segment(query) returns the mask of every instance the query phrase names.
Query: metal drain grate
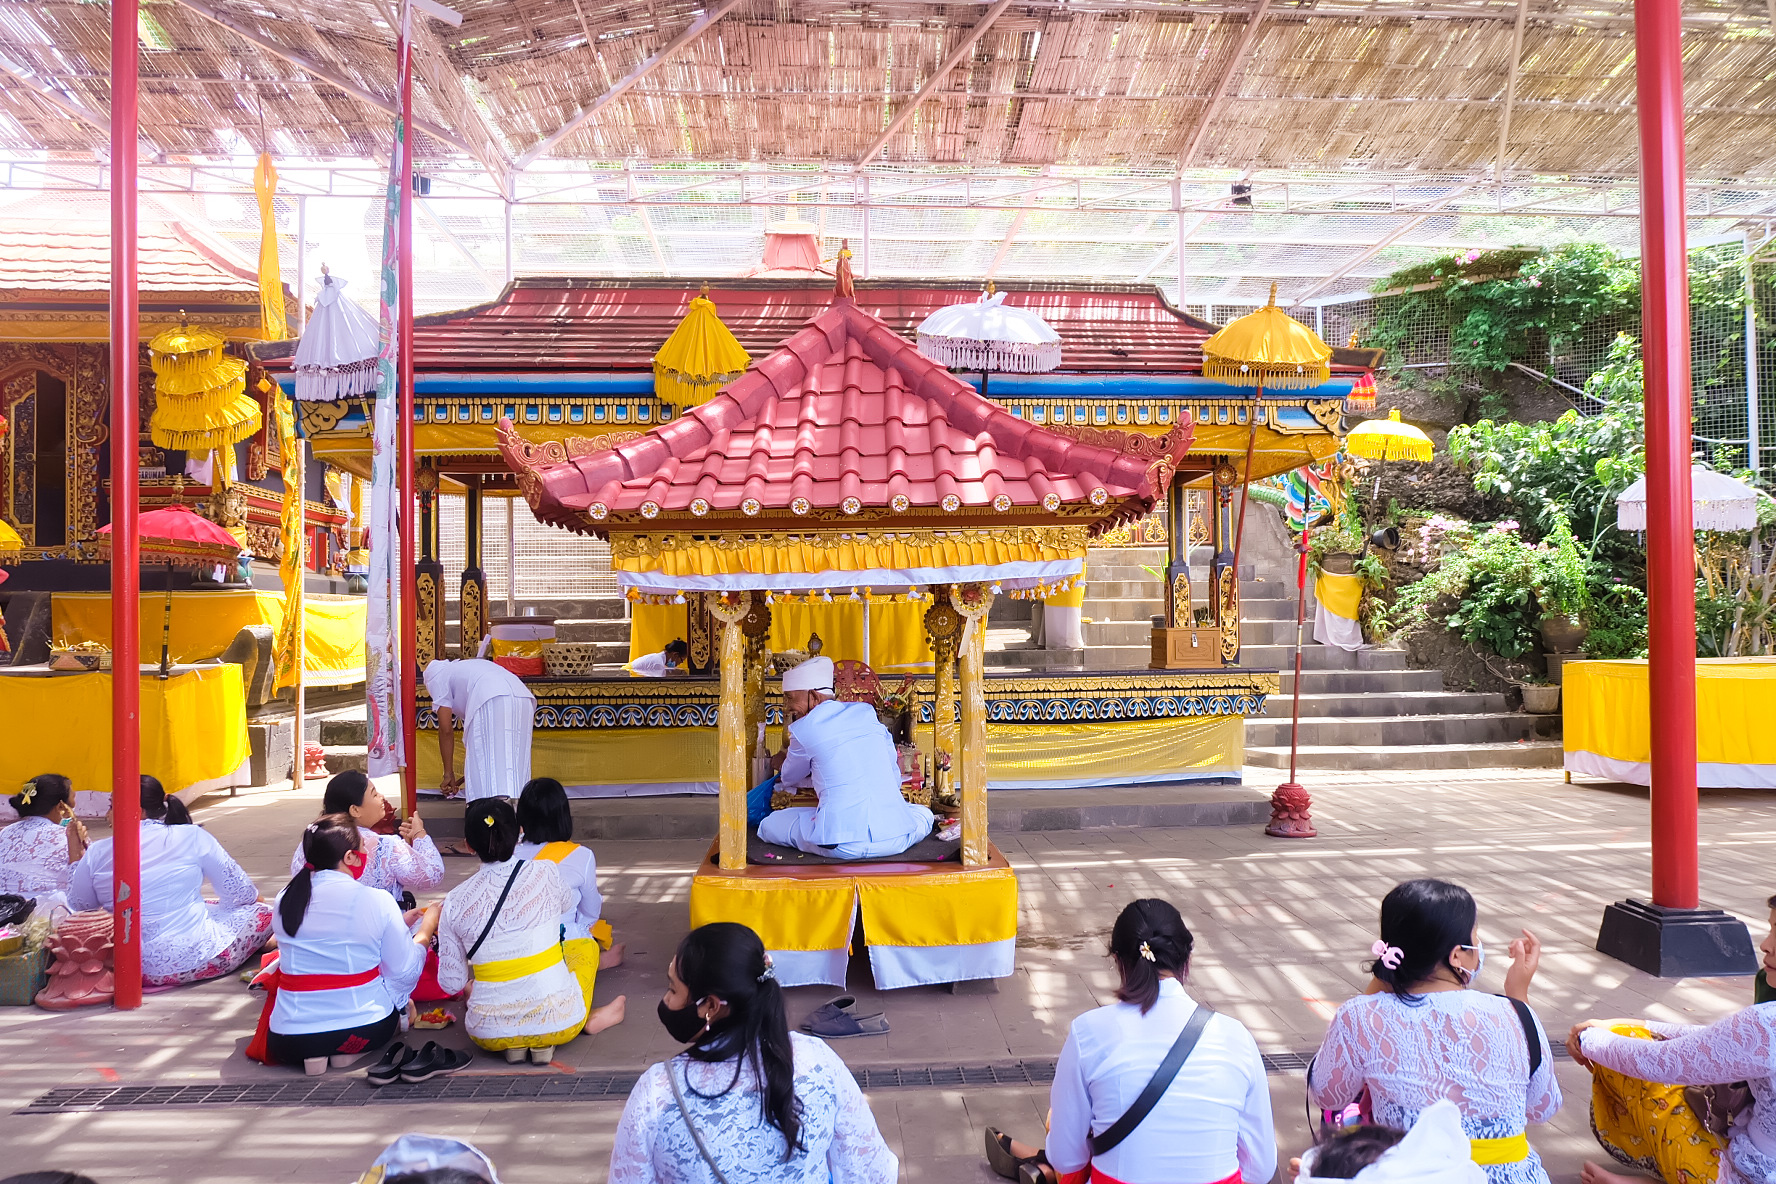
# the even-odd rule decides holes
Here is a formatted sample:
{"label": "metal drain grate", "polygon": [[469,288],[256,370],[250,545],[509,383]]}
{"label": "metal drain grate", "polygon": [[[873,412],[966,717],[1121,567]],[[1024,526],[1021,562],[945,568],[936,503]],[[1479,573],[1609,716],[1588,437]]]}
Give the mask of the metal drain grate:
{"label": "metal drain grate", "polygon": [[[625,1100],[641,1075],[637,1073],[609,1074],[464,1073],[425,1082],[376,1088],[357,1077],[247,1085],[216,1083],[182,1086],[63,1087],[49,1090],[17,1111],[19,1115],[126,1109],[204,1108],[222,1106],[293,1107],[354,1107],[446,1102],[465,1102]],[[1056,1062],[1050,1059],[972,1066],[857,1066],[851,1070],[863,1090],[907,1088],[983,1088],[1042,1086],[1053,1082]],[[1288,1052],[1263,1055],[1267,1073],[1304,1072],[1309,1057]]]}

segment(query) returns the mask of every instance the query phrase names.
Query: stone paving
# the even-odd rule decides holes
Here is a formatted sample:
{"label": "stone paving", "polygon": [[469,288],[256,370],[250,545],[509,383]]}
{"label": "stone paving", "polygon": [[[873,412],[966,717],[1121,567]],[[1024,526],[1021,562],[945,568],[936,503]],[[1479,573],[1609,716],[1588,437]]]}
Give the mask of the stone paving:
{"label": "stone paving", "polygon": [[[1507,941],[1526,925],[1543,937],[1545,954],[1533,1001],[1555,1038],[1578,1016],[1640,1014],[1676,1021],[1709,1021],[1749,1001],[1749,979],[1661,981],[1599,956],[1591,947],[1603,906],[1649,883],[1645,791],[1597,783],[1570,785],[1545,770],[1396,775],[1314,774],[1319,840],[1268,840],[1256,826],[1025,832],[997,837],[1022,880],[1018,973],[995,994],[954,996],[931,988],[877,995],[861,959],[853,961],[852,989],[888,1014],[893,1031],[834,1045],[853,1066],[989,1064],[1054,1058],[1072,1016],[1109,999],[1116,979],[1102,952],[1110,920],[1129,898],[1158,894],[1176,902],[1198,937],[1192,990],[1248,1025],[1266,1053],[1311,1053],[1335,1005],[1359,988],[1379,898],[1395,881],[1429,873],[1466,884],[1481,902],[1481,931],[1491,950],[1484,987],[1499,989]],[[141,1012],[52,1015],[25,1008],[0,1008],[0,1137],[9,1171],[78,1167],[104,1184],[120,1181],[351,1180],[388,1140],[405,1129],[457,1134],[483,1146],[512,1184],[603,1179],[621,1101],[434,1103],[350,1108],[228,1107],[22,1115],[13,1112],[46,1090],[71,1085],[290,1082],[294,1075],[240,1057],[260,1004],[234,980],[151,996]],[[628,994],[629,1022],[561,1049],[557,1065],[524,1073],[631,1073],[673,1051],[652,1014],[669,956],[686,927],[687,872],[706,846],[695,840],[603,840],[597,844],[607,914],[630,949],[626,966],[600,975],[597,1003]],[[1028,1138],[1040,1134],[1047,1090],[1029,1087],[876,1089],[869,1099],[908,1181],[992,1181],[979,1156],[982,1127],[996,1125]],[[1754,792],[1704,791],[1702,811],[1703,896],[1764,932],[1764,900],[1776,887],[1776,803]],[[319,793],[211,799],[198,815],[272,895],[285,882],[293,840]],[[1530,1131],[1557,1184],[1576,1181],[1583,1160],[1597,1153],[1586,1123],[1587,1074],[1559,1062],[1567,1106],[1552,1124]],[[1270,1076],[1284,1155],[1297,1153],[1309,1141],[1299,1072]],[[790,992],[793,1023],[833,992],[808,987]],[[471,860],[446,859],[452,883],[470,872]],[[475,1071],[506,1072],[504,1062],[480,1056]],[[456,1028],[443,1038],[467,1046]]]}

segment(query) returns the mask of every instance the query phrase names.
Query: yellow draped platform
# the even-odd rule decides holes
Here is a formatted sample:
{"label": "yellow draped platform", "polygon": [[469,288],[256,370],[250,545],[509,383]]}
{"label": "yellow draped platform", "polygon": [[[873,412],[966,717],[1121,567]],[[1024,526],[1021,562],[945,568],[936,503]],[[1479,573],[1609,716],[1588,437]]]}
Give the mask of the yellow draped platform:
{"label": "yellow draped platform", "polygon": [[[283,592],[248,589],[173,593],[170,644],[171,660],[183,663],[202,662],[221,656],[242,628],[264,624],[277,631],[285,614]],[[304,597],[306,635],[305,680],[310,687],[346,686],[364,682],[364,644],[367,608],[365,597],[310,594]],[[110,598],[109,593],[56,593],[52,598],[52,630],[56,641],[66,644],[88,641],[111,645]],[[143,660],[159,658],[166,594],[142,593],[140,600],[140,644]]]}
{"label": "yellow draped platform", "polygon": [[[111,787],[111,673],[38,674],[0,671],[0,717],[5,739],[0,745],[0,786],[14,786],[40,773],[53,772],[70,777],[78,795],[109,795]],[[245,784],[249,748],[242,669],[236,665],[225,664],[177,670],[164,682],[151,672],[141,676],[141,772],[157,777],[169,792]],[[80,800],[81,814],[102,813],[108,801],[95,804],[90,796]]]}
{"label": "yellow draped platform", "polygon": [[1016,875],[996,847],[990,847],[988,867],[965,870],[959,865],[882,863],[782,867],[750,866],[738,873],[722,873],[714,862],[714,848],[691,884],[691,926],[731,920],[753,927],[772,954],[779,980],[787,987],[820,983],[843,986],[854,924],[860,917],[877,986],[882,989],[999,977],[1011,973],[1017,928],[1018,887]]}
{"label": "yellow draped platform", "polygon": [[[1715,788],[1776,788],[1776,693],[1776,659],[1699,659],[1697,663],[1697,705],[1698,785]],[[1569,662],[1562,668],[1565,765],[1566,770],[1634,784],[1650,784],[1650,706],[1647,662],[1643,660]]]}
{"label": "yellow draped platform", "polygon": [[[1102,786],[1240,775],[1243,759],[1244,717],[1202,716],[1096,723],[987,725],[987,776],[990,789]],[[532,735],[531,775],[557,778],[575,796],[638,796],[669,793],[715,793],[718,775],[716,728],[637,728],[536,729]],[[417,740],[418,783],[424,790],[438,786],[441,769],[434,730],[421,730]],[[931,728],[923,726],[915,739],[926,752],[932,748]],[[769,728],[773,748],[782,747],[781,730]]]}

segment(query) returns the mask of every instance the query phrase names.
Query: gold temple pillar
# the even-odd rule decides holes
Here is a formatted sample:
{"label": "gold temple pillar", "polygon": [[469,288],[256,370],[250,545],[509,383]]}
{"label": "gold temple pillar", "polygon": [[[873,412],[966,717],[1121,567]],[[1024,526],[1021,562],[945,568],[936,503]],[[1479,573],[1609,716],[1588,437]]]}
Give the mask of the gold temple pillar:
{"label": "gold temple pillar", "polygon": [[[751,594],[751,608],[740,624],[745,641],[744,719],[743,727],[746,750],[749,758],[759,756],[758,730],[765,721],[765,685],[770,662],[768,643],[772,618],[771,609],[764,601],[762,593],[755,591]],[[752,775],[749,768],[747,781],[752,784]]]}
{"label": "gold temple pillar", "polygon": [[992,592],[978,583],[954,587],[949,599],[961,619],[959,656],[960,660],[961,705],[959,753],[954,760],[961,804],[962,860],[965,867],[985,867],[989,859],[987,790],[987,726],[984,675],[984,639],[980,626],[994,599]]}
{"label": "gold temple pillar", "polygon": [[459,634],[460,654],[461,658],[475,658],[478,654],[481,641],[490,628],[487,600],[487,581],[482,565],[482,493],[483,479],[479,474],[461,477],[464,487],[465,558],[459,593]]}
{"label": "gold temple pillar", "polygon": [[931,588],[932,606],[924,613],[923,622],[934,657],[934,734],[933,773],[941,786],[947,787],[940,769],[940,755],[949,757],[951,778],[956,770],[957,737],[955,669],[961,637],[962,616],[950,601],[950,588],[946,585]]}
{"label": "gold temple pillar", "polygon": [[[416,659],[420,671],[433,660],[445,656],[444,627],[446,617],[443,568],[437,557],[437,504],[438,474],[427,458],[415,474],[419,505],[418,528],[419,556],[416,562]],[[361,531],[358,536],[360,548],[366,545]]]}
{"label": "gold temple pillar", "polygon": [[718,710],[719,864],[722,870],[737,871],[746,867],[748,767],[748,739],[746,735],[745,670],[746,640],[742,625],[752,608],[751,597],[743,593],[736,604],[715,593],[705,598],[719,635],[720,693]]}

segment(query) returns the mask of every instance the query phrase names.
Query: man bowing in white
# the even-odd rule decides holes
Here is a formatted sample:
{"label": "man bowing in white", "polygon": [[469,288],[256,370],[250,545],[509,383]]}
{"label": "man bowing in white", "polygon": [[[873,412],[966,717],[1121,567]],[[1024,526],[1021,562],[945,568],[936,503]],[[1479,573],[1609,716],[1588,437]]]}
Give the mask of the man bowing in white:
{"label": "man bowing in white", "polygon": [[[488,797],[517,798],[523,785],[530,780],[532,727],[536,703],[533,695],[518,677],[496,663],[485,659],[434,660],[425,667],[423,680],[436,712],[442,770],[441,786],[448,797],[463,792],[466,802]],[[455,721],[463,720],[464,748],[463,777],[455,774]]]}
{"label": "man bowing in white", "polygon": [[779,787],[792,790],[812,786],[819,806],[789,808],[773,812],[758,825],[760,839],[812,853],[852,859],[896,855],[931,834],[934,816],[928,808],[907,802],[900,792],[901,777],[893,740],[868,702],[845,703],[835,699],[832,659],[813,656],[792,668],[783,675],[783,696],[789,743],[774,759],[780,770]]}

